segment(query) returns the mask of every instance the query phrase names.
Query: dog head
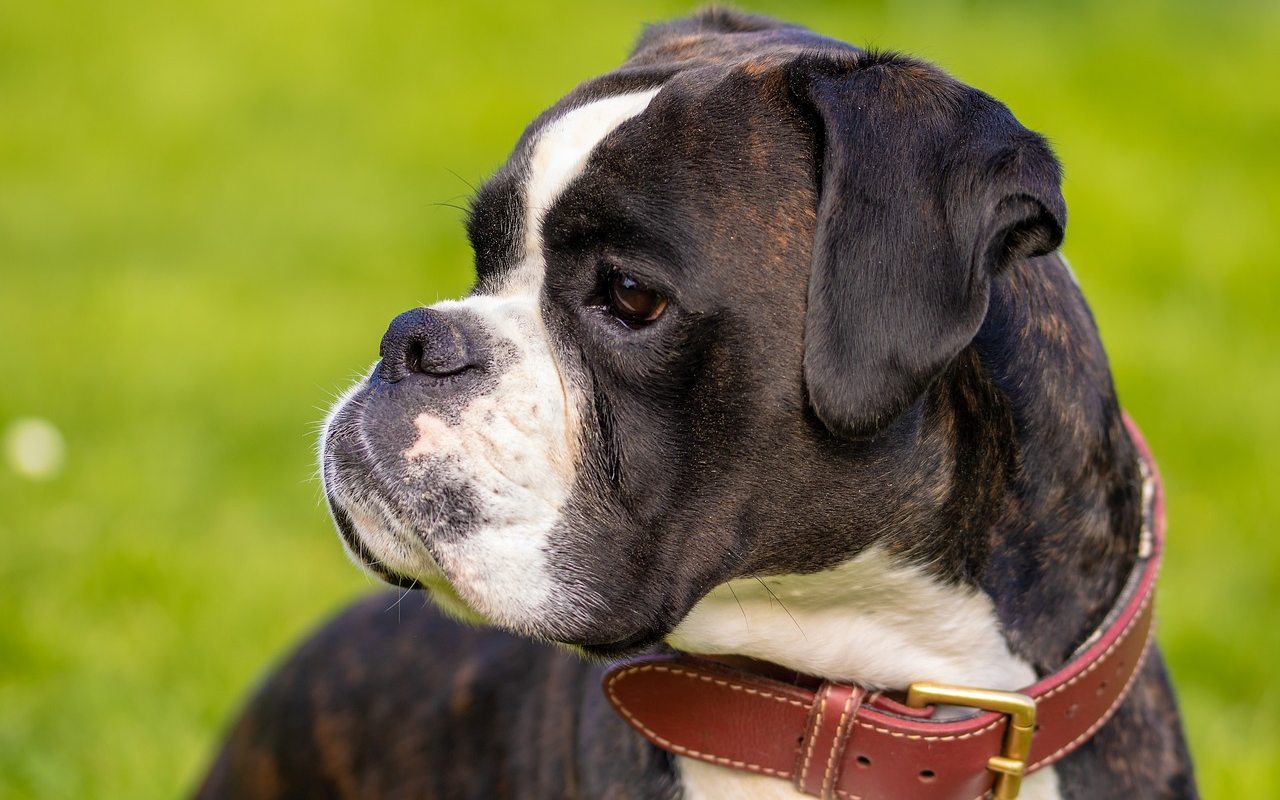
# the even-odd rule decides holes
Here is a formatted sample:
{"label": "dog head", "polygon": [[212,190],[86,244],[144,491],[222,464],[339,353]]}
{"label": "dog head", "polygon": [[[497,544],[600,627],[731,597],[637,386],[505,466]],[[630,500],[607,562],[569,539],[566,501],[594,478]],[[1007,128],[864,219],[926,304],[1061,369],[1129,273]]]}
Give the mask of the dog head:
{"label": "dog head", "polygon": [[992,279],[1009,263],[1056,248],[1065,222],[1057,163],[1041,138],[1022,127],[1000,103],[917,60],[863,51],[765,20],[715,12],[650,30],[621,69],[580,86],[530,124],[507,163],[478,192],[468,224],[479,278],[469,297],[408,311],[390,324],[373,370],[336,405],[325,426],[321,451],[326,496],[350,554],[376,575],[402,585],[422,584],[453,613],[606,655],[661,641],[712,587],[745,576],[805,573],[840,565],[875,544],[908,554],[910,521],[937,511],[952,465],[913,460],[926,390],[972,341],[985,317]]}

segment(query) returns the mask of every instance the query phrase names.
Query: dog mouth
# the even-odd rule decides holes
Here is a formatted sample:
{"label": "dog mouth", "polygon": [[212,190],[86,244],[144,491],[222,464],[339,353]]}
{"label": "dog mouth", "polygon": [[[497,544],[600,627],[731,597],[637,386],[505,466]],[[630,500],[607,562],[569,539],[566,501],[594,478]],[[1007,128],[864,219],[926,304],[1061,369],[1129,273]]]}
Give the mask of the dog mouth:
{"label": "dog mouth", "polygon": [[363,384],[340,405],[326,422],[321,445],[321,475],[326,502],[340,537],[353,561],[374,576],[389,584],[408,589],[419,588],[439,575],[440,570],[430,550],[426,530],[415,521],[420,514],[414,513],[403,492],[396,491],[397,476],[385,474],[387,458],[379,458],[365,429],[366,421],[363,409],[369,390],[368,384]]}
{"label": "dog mouth", "polygon": [[326,500],[340,537],[354,560],[362,567],[386,583],[405,589],[415,589],[423,587],[418,579],[401,574],[385,565],[370,551],[357,531],[352,517],[343,506],[331,493],[326,492]]}
{"label": "dog mouth", "polygon": [[[384,582],[402,589],[423,591],[447,615],[471,624],[490,625],[498,624],[478,610],[456,587],[445,571],[437,565],[422,534],[415,534],[414,551],[420,551],[424,563],[430,563],[430,569],[409,568],[386,561],[371,549],[349,509],[350,504],[326,491],[326,497],[339,535],[352,559],[370,574]],[[515,632],[575,650],[591,660],[605,662],[649,652],[662,645],[667,631],[659,626],[646,626],[621,633],[606,628],[567,630],[549,619],[539,624],[514,628],[502,624]]]}
{"label": "dog mouth", "polygon": [[667,630],[655,624],[654,611],[645,604],[609,602],[609,581],[592,570],[576,570],[554,555],[558,520],[556,504],[533,491],[542,475],[530,474],[522,461],[496,462],[502,451],[484,448],[487,432],[459,426],[457,418],[445,421],[452,430],[431,428],[433,449],[418,453],[424,417],[437,418],[440,414],[408,406],[390,389],[362,383],[337,406],[324,426],[321,453],[325,495],[337,532],[353,562],[383,582],[407,590],[422,589],[445,614],[470,623],[496,626],[517,634],[569,647],[596,661],[641,653],[661,644]]}
{"label": "dog mouth", "polygon": [[619,639],[606,641],[562,642],[579,650],[590,658],[602,661],[612,661],[653,651],[664,643],[665,634],[655,629],[645,629]]}
{"label": "dog mouth", "polygon": [[388,415],[370,417],[368,402],[369,386],[364,384],[333,412],[325,427],[322,440],[321,473],[325,498],[338,533],[351,560],[373,577],[404,590],[422,590],[445,614],[469,624],[488,625],[496,624],[467,593],[444,565],[457,566],[458,558],[449,558],[449,548],[463,543],[479,521],[476,508],[469,502],[465,486],[458,486],[441,464],[426,456],[415,462],[396,460],[399,448],[387,448],[377,435]]}
{"label": "dog mouth", "polygon": [[[413,534],[413,548],[428,568],[415,566],[411,569],[385,560],[372,550],[352,515],[348,503],[326,491],[326,496],[338,533],[352,559],[365,570],[385,583],[407,590],[424,591],[436,605],[448,615],[467,623],[482,625],[498,625],[518,633],[570,648],[595,661],[610,661],[650,652],[663,645],[668,629],[653,624],[631,629],[620,634],[605,622],[602,630],[600,620],[588,630],[569,628],[551,620],[514,627],[497,623],[482,612],[460,592],[445,570],[438,566],[424,534],[415,530]],[[381,527],[390,527],[384,522]]]}
{"label": "dog mouth", "polygon": [[439,607],[452,617],[473,624],[484,625],[493,624],[459,593],[430,554],[424,537],[418,534],[417,538],[422,540],[414,551],[421,550],[420,558],[426,561],[427,568],[419,567],[409,570],[389,564],[372,551],[358,529],[352,516],[341,502],[329,495],[328,500],[336,528],[352,559],[365,570],[385,583],[410,591],[422,591]]}

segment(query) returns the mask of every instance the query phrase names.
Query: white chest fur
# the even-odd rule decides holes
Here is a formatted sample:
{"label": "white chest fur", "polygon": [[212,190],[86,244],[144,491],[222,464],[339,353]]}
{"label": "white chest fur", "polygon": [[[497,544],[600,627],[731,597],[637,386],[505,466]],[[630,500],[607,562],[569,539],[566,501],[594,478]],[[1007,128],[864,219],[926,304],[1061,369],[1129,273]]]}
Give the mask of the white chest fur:
{"label": "white chest fur", "polygon": [[[943,584],[917,567],[902,565],[875,547],[838,567],[814,574],[739,579],[717,587],[703,599],[668,638],[674,647],[691,653],[745,655],[828,679],[854,681],[870,688],[904,689],[914,681],[927,680],[1013,691],[1035,682],[1032,668],[1009,651],[989,597],[977,590]],[[788,782],[741,772],[681,757],[677,759],[686,797],[690,800],[803,798]],[[1021,796],[1035,800],[1055,800],[1060,796],[1054,769],[1046,768],[1025,781]]]}

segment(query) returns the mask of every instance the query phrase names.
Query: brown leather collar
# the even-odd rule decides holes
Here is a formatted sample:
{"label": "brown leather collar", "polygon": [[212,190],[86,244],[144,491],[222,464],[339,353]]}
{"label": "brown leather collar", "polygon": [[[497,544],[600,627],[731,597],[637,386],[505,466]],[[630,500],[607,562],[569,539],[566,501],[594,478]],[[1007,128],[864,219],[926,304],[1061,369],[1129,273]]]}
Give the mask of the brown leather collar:
{"label": "brown leather collar", "polygon": [[[687,757],[791,781],[801,792],[821,797],[866,800],[901,797],[974,800],[992,792],[996,798],[1016,797],[1022,777],[1055,762],[1082,745],[1110,719],[1137,675],[1152,638],[1154,591],[1164,539],[1163,495],[1153,458],[1135,425],[1126,417],[1129,432],[1140,451],[1146,479],[1144,524],[1138,559],[1111,615],[1064,667],[1018,693],[971,690],[922,682],[912,685],[905,705],[852,684],[817,681],[815,688],[685,654],[641,657],[614,665],[604,677],[604,690],[613,707],[638,732],[659,748]],[[931,719],[933,704],[970,706],[984,710],[975,716],[944,721]]]}

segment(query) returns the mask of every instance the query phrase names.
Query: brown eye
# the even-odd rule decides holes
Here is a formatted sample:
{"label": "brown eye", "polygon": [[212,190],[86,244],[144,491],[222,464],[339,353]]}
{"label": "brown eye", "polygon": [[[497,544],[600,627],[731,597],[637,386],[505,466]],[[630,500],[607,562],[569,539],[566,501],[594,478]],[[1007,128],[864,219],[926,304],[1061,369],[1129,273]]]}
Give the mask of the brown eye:
{"label": "brown eye", "polygon": [[630,325],[645,325],[653,322],[662,314],[667,305],[667,299],[658,292],[643,286],[629,276],[615,272],[609,279],[608,289],[610,313]]}

